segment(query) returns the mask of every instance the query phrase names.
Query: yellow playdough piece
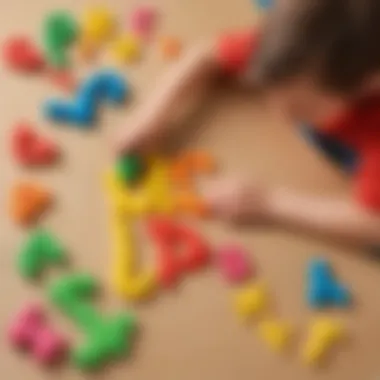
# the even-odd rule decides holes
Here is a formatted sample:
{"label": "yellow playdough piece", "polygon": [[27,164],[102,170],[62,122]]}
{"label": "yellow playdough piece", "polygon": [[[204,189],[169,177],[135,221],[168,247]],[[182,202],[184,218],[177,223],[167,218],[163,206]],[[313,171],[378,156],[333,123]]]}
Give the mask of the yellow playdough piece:
{"label": "yellow playdough piece", "polygon": [[114,246],[113,253],[112,278],[112,284],[118,294],[128,299],[134,300],[138,300],[146,298],[151,295],[157,286],[157,282],[155,272],[153,268],[148,268],[141,272],[137,273],[135,260],[136,256],[133,242],[133,238],[131,229],[132,223],[126,213],[115,210],[112,216],[111,227]]}
{"label": "yellow playdough piece", "polygon": [[103,7],[96,7],[87,10],[84,15],[83,19],[82,30],[82,40],[88,43],[97,44],[101,44],[108,40],[113,34],[115,30],[115,21],[114,17],[108,9]]}
{"label": "yellow playdough piece", "polygon": [[258,326],[259,333],[263,339],[268,345],[271,350],[278,352],[283,351],[286,347],[292,334],[292,330],[288,323],[272,319],[268,319],[260,322]]}
{"label": "yellow playdough piece", "polygon": [[319,363],[327,353],[331,350],[332,346],[339,342],[346,334],[343,324],[339,321],[328,318],[317,318],[311,325],[308,339],[304,348],[302,355],[305,362],[310,365],[315,365]]}
{"label": "yellow playdough piece", "polygon": [[170,213],[173,209],[172,200],[170,196],[170,188],[168,178],[168,166],[164,160],[156,159],[150,159],[148,162],[148,172],[140,185],[136,188],[130,187],[118,178],[114,170],[107,172],[105,178],[105,184],[110,199],[111,207],[111,225],[113,248],[112,283],[117,293],[128,299],[137,300],[147,297],[152,294],[157,285],[156,275],[154,269],[147,269],[140,273],[136,273],[135,253],[131,228],[131,221],[133,217],[148,213]]}
{"label": "yellow playdough piece", "polygon": [[262,284],[256,284],[254,285],[250,285],[238,291],[235,296],[235,307],[238,314],[242,319],[246,320],[252,317],[261,313],[267,307],[268,301],[267,291],[266,287]]}
{"label": "yellow playdough piece", "polygon": [[155,213],[168,214],[174,211],[174,206],[173,200],[170,194],[170,186],[168,178],[168,166],[165,161],[158,159],[149,160],[148,172],[145,178],[140,185],[135,188],[130,187],[120,180],[113,169],[107,172],[105,176],[105,184],[109,194],[110,200],[116,209],[125,211],[133,215],[139,215],[149,213]]}
{"label": "yellow playdough piece", "polygon": [[133,63],[141,59],[141,45],[140,41],[138,37],[131,34],[127,34],[115,40],[113,43],[112,51],[113,49],[113,54],[118,61],[122,63]]}

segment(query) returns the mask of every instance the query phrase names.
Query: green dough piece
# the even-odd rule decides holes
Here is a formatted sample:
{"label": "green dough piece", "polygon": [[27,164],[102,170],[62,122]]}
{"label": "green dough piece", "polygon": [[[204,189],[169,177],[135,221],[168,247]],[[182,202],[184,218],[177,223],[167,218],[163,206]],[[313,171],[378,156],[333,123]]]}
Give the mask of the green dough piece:
{"label": "green dough piece", "polygon": [[28,279],[33,279],[39,276],[46,267],[53,264],[57,265],[66,263],[67,259],[64,248],[58,240],[53,235],[46,231],[41,229],[37,229],[31,233],[29,237],[23,245],[17,258],[17,266],[21,275]]}
{"label": "green dough piece", "polygon": [[132,338],[136,329],[136,319],[130,314],[123,313],[110,317],[102,316],[90,303],[90,299],[95,293],[97,289],[96,280],[90,276],[85,274],[75,274],[60,279],[54,283],[49,290],[49,294],[51,301],[81,329],[85,336],[85,343],[74,349],[72,355],[73,361],[78,368],[85,370],[93,370],[111,360],[123,357],[128,354],[131,348]]}
{"label": "green dough piece", "polygon": [[71,15],[71,14],[65,11],[54,11],[48,15],[44,23],[43,32],[43,38],[45,46],[45,51],[49,62],[54,66],[63,67],[69,63],[66,55],[66,50],[75,40],[78,34],[79,28],[77,22]]}
{"label": "green dough piece", "polygon": [[116,171],[119,177],[122,181],[127,183],[132,184],[136,182],[141,178],[144,173],[145,166],[143,160],[139,155],[127,155],[120,158],[119,159],[116,164]]}

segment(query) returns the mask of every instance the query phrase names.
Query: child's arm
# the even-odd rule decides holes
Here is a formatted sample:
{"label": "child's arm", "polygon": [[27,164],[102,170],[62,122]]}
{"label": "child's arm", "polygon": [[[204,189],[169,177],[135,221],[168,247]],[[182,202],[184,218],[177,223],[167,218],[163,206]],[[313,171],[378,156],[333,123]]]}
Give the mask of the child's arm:
{"label": "child's arm", "polygon": [[300,230],[317,234],[331,238],[341,240],[366,247],[380,246],[380,217],[359,206],[355,201],[348,198],[336,197],[324,197],[298,193],[283,189],[277,189],[269,192],[268,211],[268,215],[275,223]]}
{"label": "child's arm", "polygon": [[139,148],[146,143],[151,141],[170,126],[171,122],[180,114],[190,101],[201,100],[200,94],[212,84],[221,73],[237,77],[244,76],[248,70],[257,45],[257,32],[253,30],[243,31],[244,32],[227,33],[199,46],[194,48],[179,61],[157,84],[150,97],[135,111],[130,120],[123,129],[116,142],[118,153],[124,153],[132,149]]}
{"label": "child's arm", "polygon": [[170,126],[169,125],[179,108],[184,107],[184,103],[195,91],[199,91],[200,87],[205,88],[211,84],[219,70],[215,46],[215,42],[211,42],[200,45],[194,48],[186,55],[156,84],[155,89],[145,103],[136,110],[129,122],[124,128],[116,143],[118,152],[121,153],[137,147],[151,140]]}
{"label": "child's arm", "polygon": [[281,188],[267,189],[259,186],[238,181],[227,180],[222,183],[218,181],[208,192],[205,196],[215,216],[234,221],[254,223],[267,223],[297,230],[366,247],[380,246],[380,217],[358,205],[347,197],[325,197],[312,195]]}

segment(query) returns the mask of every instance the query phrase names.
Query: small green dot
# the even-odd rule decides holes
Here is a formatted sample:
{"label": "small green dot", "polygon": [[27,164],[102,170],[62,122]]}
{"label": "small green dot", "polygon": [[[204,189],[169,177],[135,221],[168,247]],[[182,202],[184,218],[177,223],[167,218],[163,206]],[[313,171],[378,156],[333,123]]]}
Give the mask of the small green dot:
{"label": "small green dot", "polygon": [[142,176],[144,172],[145,166],[143,161],[141,157],[137,155],[127,155],[122,157],[117,161],[116,166],[116,171],[119,177],[123,182],[130,183],[134,183],[138,181]]}

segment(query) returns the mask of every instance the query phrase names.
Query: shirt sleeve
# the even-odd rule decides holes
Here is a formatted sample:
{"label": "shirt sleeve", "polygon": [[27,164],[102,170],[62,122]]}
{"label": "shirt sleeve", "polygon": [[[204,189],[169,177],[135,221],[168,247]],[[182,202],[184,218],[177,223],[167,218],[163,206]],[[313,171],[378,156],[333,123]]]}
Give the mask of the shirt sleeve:
{"label": "shirt sleeve", "polygon": [[258,44],[258,35],[257,31],[251,30],[246,31],[221,34],[218,40],[217,47],[217,59],[221,68],[226,74],[235,75],[243,74],[247,69],[252,59]]}
{"label": "shirt sleeve", "polygon": [[380,149],[373,149],[375,150],[362,156],[360,166],[357,174],[355,194],[359,203],[369,210],[379,213],[380,211]]}

